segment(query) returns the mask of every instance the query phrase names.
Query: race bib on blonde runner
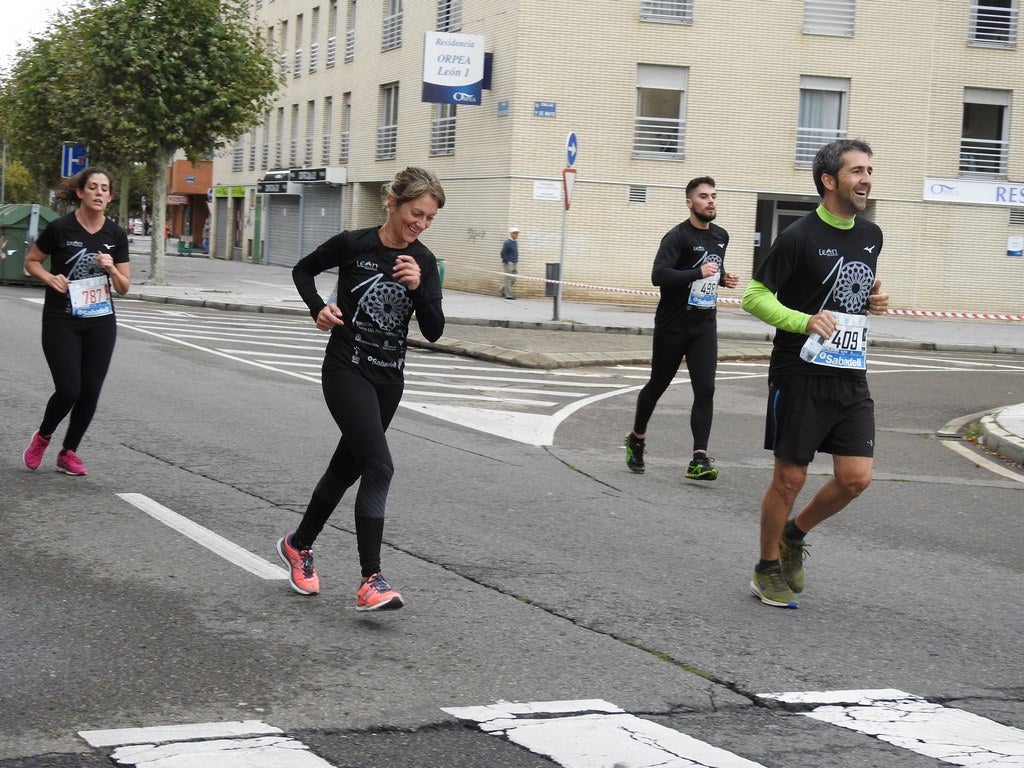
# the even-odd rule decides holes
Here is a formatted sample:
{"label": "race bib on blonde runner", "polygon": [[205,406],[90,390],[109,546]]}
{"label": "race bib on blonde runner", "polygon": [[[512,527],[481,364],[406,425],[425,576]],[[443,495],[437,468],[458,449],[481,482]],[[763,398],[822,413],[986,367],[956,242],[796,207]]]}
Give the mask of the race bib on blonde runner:
{"label": "race bib on blonde runner", "polygon": [[815,364],[838,368],[862,370],[866,369],[866,353],[868,320],[867,316],[833,312],[838,324],[836,330],[830,338],[823,341],[822,349],[811,362]]}
{"label": "race bib on blonde runner", "polygon": [[718,283],[720,277],[717,273],[713,276],[697,280],[692,283],[688,300],[688,304],[697,308],[706,309],[715,307],[717,300]]}
{"label": "race bib on blonde runner", "polygon": [[95,277],[69,281],[69,293],[72,309],[72,315],[76,317],[93,317],[113,314],[109,281],[105,275]]}

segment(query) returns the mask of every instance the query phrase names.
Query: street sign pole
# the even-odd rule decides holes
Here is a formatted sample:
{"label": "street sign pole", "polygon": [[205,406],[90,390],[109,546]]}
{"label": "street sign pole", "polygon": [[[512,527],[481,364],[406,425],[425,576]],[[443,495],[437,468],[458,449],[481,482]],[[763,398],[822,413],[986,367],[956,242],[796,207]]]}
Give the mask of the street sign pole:
{"label": "street sign pole", "polygon": [[574,132],[570,132],[566,139],[566,155],[568,167],[562,171],[563,181],[564,206],[562,218],[561,237],[558,272],[556,287],[554,294],[554,304],[553,321],[559,321],[563,290],[563,281],[568,213],[570,207],[576,171],[573,167],[577,157],[578,145],[577,137]]}

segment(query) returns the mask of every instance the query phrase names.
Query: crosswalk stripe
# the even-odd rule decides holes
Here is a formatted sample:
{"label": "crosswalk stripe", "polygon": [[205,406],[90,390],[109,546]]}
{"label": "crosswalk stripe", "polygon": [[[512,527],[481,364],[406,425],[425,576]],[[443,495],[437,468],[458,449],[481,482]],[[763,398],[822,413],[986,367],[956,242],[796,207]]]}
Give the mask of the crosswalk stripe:
{"label": "crosswalk stripe", "polygon": [[501,704],[479,707],[454,707],[441,709],[457,718],[475,721],[484,732],[503,737],[537,754],[542,755],[567,768],[611,768],[618,766],[673,768],[764,768],[764,766],[657,723],[626,713],[618,707],[603,700],[570,702],[536,702],[523,705]]}
{"label": "crosswalk stripe", "polygon": [[246,720],[177,725],[81,731],[77,734],[91,746],[96,747],[120,746],[134,744],[157,743],[215,738],[263,735],[279,735],[283,733],[281,729],[256,720]]}
{"label": "crosswalk stripe", "polygon": [[1000,724],[966,711],[929,702],[921,697],[896,689],[877,689],[818,692],[796,692],[760,694],[761,698],[772,699],[792,705],[818,705],[809,711],[799,713],[811,718],[869,735],[896,746],[955,765],[966,766],[1024,766],[1024,731]]}

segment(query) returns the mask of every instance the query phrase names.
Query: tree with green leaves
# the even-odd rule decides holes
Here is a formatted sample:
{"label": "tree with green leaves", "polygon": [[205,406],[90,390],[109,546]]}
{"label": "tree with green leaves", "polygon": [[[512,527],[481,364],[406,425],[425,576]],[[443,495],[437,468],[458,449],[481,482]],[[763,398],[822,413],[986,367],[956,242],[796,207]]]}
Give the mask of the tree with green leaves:
{"label": "tree with green leaves", "polygon": [[[153,213],[150,282],[165,283],[164,257],[168,167],[178,150],[193,160],[205,158],[260,121],[278,87],[274,60],[265,40],[252,23],[243,0],[92,0],[87,5],[67,12],[47,37],[39,39],[28,53],[29,65],[16,67],[3,99],[29,103],[25,114],[52,113],[44,119],[52,146],[59,147],[71,131],[90,145],[91,160],[101,159],[122,170],[132,163],[147,163],[154,179],[151,202]],[[45,65],[54,67],[47,76]]]}

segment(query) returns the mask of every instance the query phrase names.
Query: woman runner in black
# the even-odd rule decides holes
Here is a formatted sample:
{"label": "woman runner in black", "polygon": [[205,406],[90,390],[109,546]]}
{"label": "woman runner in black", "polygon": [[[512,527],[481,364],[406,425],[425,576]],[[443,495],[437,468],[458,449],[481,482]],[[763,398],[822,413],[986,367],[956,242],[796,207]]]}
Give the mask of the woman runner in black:
{"label": "woman runner in black", "polygon": [[[129,244],[126,233],[104,214],[112,198],[111,175],[100,167],[88,167],[71,179],[61,194],[64,202],[77,205],[75,210],[52,221],[42,232],[26,258],[25,271],[46,285],[42,325],[42,347],[56,388],[48,401],[42,420],[23,455],[26,466],[33,471],[39,467],[56,427],[70,414],[69,425],[56,461],[58,469],[70,475],[87,475],[87,468],[76,453],[95,412],[116,342],[116,326],[110,287],[123,296],[130,288]],[[43,264],[49,257],[50,270]]]}
{"label": "woman runner in black", "polygon": [[[385,433],[399,405],[404,385],[404,361],[409,322],[414,312],[422,335],[431,342],[440,338],[444,327],[440,278],[436,258],[418,239],[444,205],[445,195],[439,180],[426,170],[410,167],[398,173],[385,190],[387,218],[383,226],[342,232],[299,261],[293,269],[293,280],[319,329],[331,332],[322,369],[322,386],[327,406],[342,432],[336,451],[314,490],[298,530],[278,540],[277,553],[290,568],[290,584],[300,594],[313,595],[319,591],[319,579],[313,564],[312,545],[348,488],[360,480],[355,502],[355,524],[362,579],[357,594],[356,610],[391,610],[403,607],[403,599],[381,575],[380,558],[386,500],[394,468]],[[326,303],[316,291],[315,276],[333,267],[339,270],[336,303]]]}

